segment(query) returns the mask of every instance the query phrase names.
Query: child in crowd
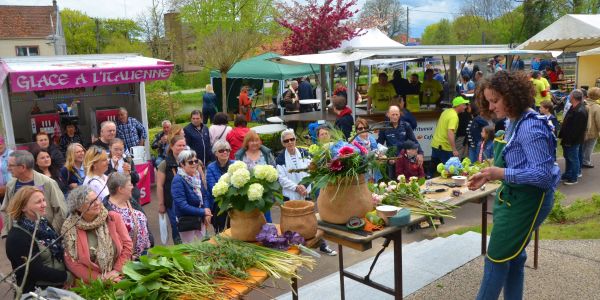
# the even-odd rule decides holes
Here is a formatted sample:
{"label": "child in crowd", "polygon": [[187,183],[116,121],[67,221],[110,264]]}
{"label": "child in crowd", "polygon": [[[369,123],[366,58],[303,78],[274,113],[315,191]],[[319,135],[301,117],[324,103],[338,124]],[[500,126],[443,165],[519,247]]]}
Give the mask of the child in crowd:
{"label": "child in crowd", "polygon": [[483,128],[489,125],[489,122],[478,112],[474,113],[474,117],[471,121],[470,119],[467,129],[468,156],[471,161],[473,162],[477,161],[478,157],[479,150],[478,145],[482,140],[481,133]]}
{"label": "child in crowd", "polygon": [[553,103],[549,100],[545,100],[540,103],[540,114],[546,116],[546,117],[550,123],[550,124],[553,129],[553,132],[556,136],[559,128],[559,123],[554,113],[554,107]]}
{"label": "child in crowd", "polygon": [[479,141],[477,146],[478,152],[477,159],[478,163],[488,159],[493,159],[493,142],[495,135],[495,131],[493,126],[485,126],[481,131],[481,141]]}
{"label": "child in crowd", "polygon": [[409,140],[403,143],[403,147],[395,163],[396,171],[396,176],[403,175],[407,178],[413,177],[413,176],[421,178],[425,177],[423,166],[418,164],[417,159],[419,145]]}

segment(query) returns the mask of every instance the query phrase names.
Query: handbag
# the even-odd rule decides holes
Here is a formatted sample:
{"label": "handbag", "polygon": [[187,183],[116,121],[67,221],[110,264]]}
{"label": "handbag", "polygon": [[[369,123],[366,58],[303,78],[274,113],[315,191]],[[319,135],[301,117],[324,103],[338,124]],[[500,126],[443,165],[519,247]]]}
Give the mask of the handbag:
{"label": "handbag", "polygon": [[202,226],[202,221],[200,217],[194,216],[183,216],[177,218],[177,227],[178,231],[182,232],[194,230],[201,230]]}
{"label": "handbag", "polygon": [[160,236],[162,244],[165,245],[167,244],[168,236],[167,218],[167,214],[165,213],[160,213],[159,216],[159,222]]}

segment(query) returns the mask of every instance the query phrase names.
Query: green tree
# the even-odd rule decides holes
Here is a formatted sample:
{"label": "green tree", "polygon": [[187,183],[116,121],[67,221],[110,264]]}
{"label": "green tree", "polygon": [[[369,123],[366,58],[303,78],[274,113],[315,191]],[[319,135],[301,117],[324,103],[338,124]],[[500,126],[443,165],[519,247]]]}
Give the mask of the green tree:
{"label": "green tree", "polygon": [[422,36],[422,44],[427,45],[447,45],[454,44],[455,39],[452,32],[452,25],[448,19],[443,19],[439,22],[426,27]]}
{"label": "green tree", "polygon": [[94,20],[88,16],[86,14],[76,10],[66,9],[61,10],[61,18],[67,46],[67,54],[87,54],[96,53],[97,48],[96,31],[96,26]]}
{"label": "green tree", "polygon": [[181,8],[182,22],[190,26],[194,31],[197,41],[197,52],[207,67],[217,69],[221,72],[222,86],[222,110],[227,113],[227,94],[226,85],[227,73],[235,63],[239,61],[259,46],[270,41],[275,35],[274,33],[280,31],[279,26],[274,21],[276,11],[272,0],[231,0],[227,1],[215,0],[191,0]]}

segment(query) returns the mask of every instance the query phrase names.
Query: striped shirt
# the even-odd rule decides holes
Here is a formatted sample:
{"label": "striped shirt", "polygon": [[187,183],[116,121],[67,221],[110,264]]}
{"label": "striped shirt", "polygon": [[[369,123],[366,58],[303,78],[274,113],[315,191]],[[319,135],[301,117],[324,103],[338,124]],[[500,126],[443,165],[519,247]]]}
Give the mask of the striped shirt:
{"label": "striped shirt", "polygon": [[514,130],[515,124],[509,122],[506,138],[508,142],[503,152],[504,159],[506,163],[504,172],[505,178],[505,182],[516,184],[522,184],[535,186],[545,190],[556,187],[560,178],[560,168],[554,164],[557,144],[556,139],[545,117],[537,114],[535,111],[530,110],[522,114],[521,120],[516,123],[518,128],[514,135],[509,133]]}

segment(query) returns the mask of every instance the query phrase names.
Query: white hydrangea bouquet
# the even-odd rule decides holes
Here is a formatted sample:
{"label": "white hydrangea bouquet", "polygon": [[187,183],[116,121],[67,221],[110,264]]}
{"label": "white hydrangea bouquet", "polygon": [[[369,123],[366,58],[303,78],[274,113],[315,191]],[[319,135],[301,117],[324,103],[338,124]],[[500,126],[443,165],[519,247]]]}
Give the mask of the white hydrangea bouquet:
{"label": "white hydrangea bouquet", "polygon": [[269,210],[275,202],[283,204],[281,191],[281,187],[278,181],[278,172],[273,166],[267,165],[259,165],[254,168],[252,172],[248,170],[247,165],[241,161],[237,161],[229,166],[227,173],[223,174],[219,180],[212,189],[212,193],[220,209],[220,214],[233,209],[248,212],[257,209],[263,213]]}

